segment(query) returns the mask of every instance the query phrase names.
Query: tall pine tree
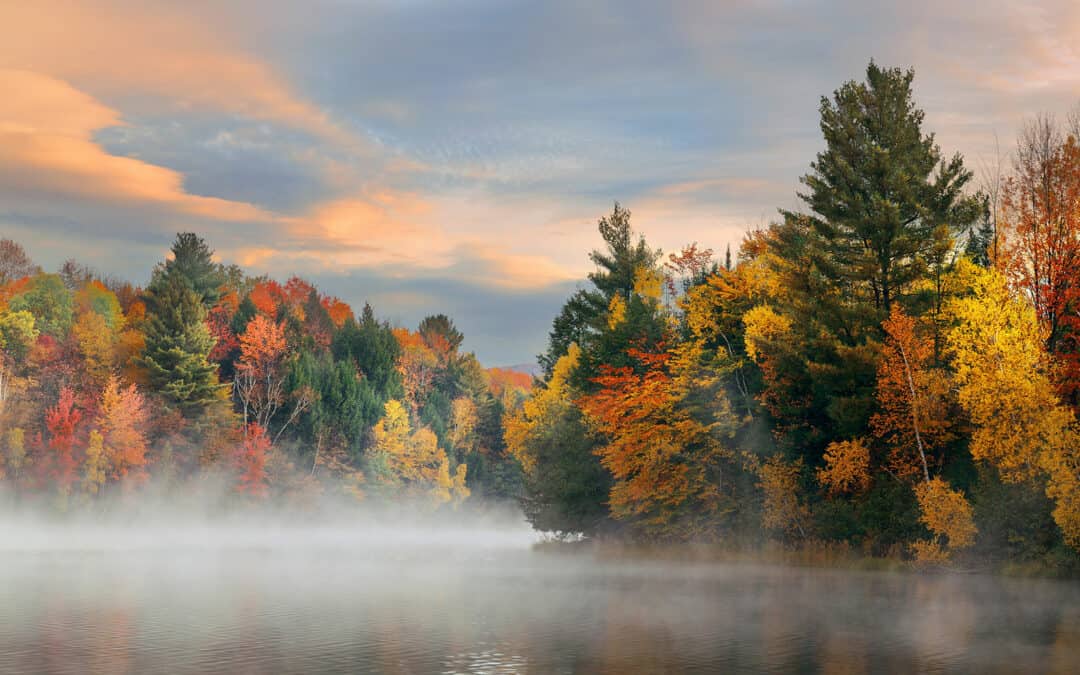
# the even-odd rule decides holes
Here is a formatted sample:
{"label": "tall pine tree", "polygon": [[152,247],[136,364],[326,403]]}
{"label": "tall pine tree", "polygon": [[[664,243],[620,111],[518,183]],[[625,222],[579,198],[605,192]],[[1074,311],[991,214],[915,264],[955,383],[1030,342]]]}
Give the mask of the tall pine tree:
{"label": "tall pine tree", "polygon": [[[820,126],[826,145],[802,180],[808,191],[799,195],[812,211],[806,218],[810,234],[821,241],[820,271],[853,302],[871,305],[875,324],[889,315],[892,303],[903,299],[917,281],[930,275],[937,249],[955,233],[967,229],[981,214],[979,201],[962,193],[972,176],[958,153],[945,161],[933,135],[922,133],[924,113],[914,105],[912,86],[914,70],[884,69],[870,62],[865,82],[848,81],[830,99],[822,97]],[[788,212],[784,216],[797,219],[802,216]]]}

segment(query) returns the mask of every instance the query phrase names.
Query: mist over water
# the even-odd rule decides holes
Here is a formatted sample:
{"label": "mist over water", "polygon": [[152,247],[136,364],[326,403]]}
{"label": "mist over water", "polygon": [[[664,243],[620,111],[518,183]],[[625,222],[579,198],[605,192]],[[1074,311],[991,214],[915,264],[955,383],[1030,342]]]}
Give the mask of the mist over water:
{"label": "mist over water", "polygon": [[861,573],[757,565],[612,559],[589,552],[551,553],[533,549],[538,537],[516,513],[464,511],[421,520],[398,513],[339,514],[314,523],[255,514],[218,519],[150,513],[138,517],[62,522],[28,516],[0,522],[0,672],[83,673],[294,673],[339,672],[417,673],[892,672],[1069,673],[1080,663],[1080,588],[1073,582],[1013,580],[982,576]]}

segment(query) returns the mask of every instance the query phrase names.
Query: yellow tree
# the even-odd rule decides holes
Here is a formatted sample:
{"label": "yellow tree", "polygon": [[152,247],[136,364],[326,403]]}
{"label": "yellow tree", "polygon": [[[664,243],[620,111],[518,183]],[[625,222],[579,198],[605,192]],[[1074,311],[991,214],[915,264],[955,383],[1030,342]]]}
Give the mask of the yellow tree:
{"label": "yellow tree", "polygon": [[780,455],[772,455],[764,463],[752,462],[751,466],[759,477],[758,487],[763,491],[762,524],[765,529],[788,535],[797,534],[801,537],[806,538],[806,527],[810,514],[809,509],[800,497],[799,480],[803,467],[802,458],[787,463]]}
{"label": "yellow tree", "polygon": [[5,455],[6,465],[9,472],[11,480],[17,482],[19,478],[20,472],[26,463],[27,457],[25,442],[25,435],[24,430],[20,427],[14,427],[8,430],[6,441],[6,451]]}
{"label": "yellow tree", "polygon": [[444,455],[439,467],[436,482],[429,493],[436,504],[451,502],[456,506],[469,496],[471,492],[466,486],[466,477],[467,467],[464,463],[459,464],[455,472],[451,475],[449,461]]}
{"label": "yellow tree", "polygon": [[83,473],[82,486],[84,494],[88,496],[93,496],[98,494],[106,482],[108,461],[104,448],[103,437],[97,429],[90,431],[83,467]]}
{"label": "yellow tree", "polygon": [[951,280],[958,294],[945,305],[952,325],[945,339],[953,362],[959,402],[973,425],[970,450],[974,459],[991,463],[1007,483],[1036,479],[1045,481],[1047,494],[1055,501],[1054,518],[1071,546],[1080,548],[1080,438],[1072,411],[1060,402],[1050,375],[1050,364],[1036,313],[1030,303],[1011,294],[1006,280],[998,271],[982,269],[962,260]]}
{"label": "yellow tree", "polygon": [[537,469],[537,458],[534,453],[534,445],[529,440],[545,427],[553,426],[556,422],[572,405],[572,393],[569,383],[569,378],[579,362],[581,351],[577,344],[571,344],[566,354],[556,362],[552,375],[545,386],[534,389],[531,396],[517,409],[508,411],[504,419],[504,439],[508,451],[521,465],[526,474],[532,474]]}
{"label": "yellow tree", "polygon": [[72,335],[84,360],[85,373],[96,387],[101,387],[106,381],[115,368],[116,346],[116,336],[101,315],[93,311],[86,311],[81,313],[72,328]]}
{"label": "yellow tree", "polygon": [[476,404],[467,396],[461,396],[452,401],[449,439],[452,446],[459,458],[471,452],[476,445],[476,428],[478,421],[478,414]]}
{"label": "yellow tree", "polygon": [[845,494],[857,495],[866,491],[870,484],[870,451],[866,443],[861,438],[856,440],[832,442],[827,446],[823,457],[825,465],[817,470],[817,479],[830,496]]}
{"label": "yellow tree", "polygon": [[[425,427],[412,431],[407,411],[400,401],[390,400],[384,405],[384,416],[373,428],[374,443],[373,452],[386,471],[385,480],[413,494],[428,494],[438,503],[449,501],[454,497],[453,480],[450,476],[449,460],[438,444],[436,435],[429,429]],[[457,467],[464,483],[464,464]]]}
{"label": "yellow tree", "polygon": [[921,521],[934,535],[934,539],[916,542],[913,547],[920,562],[929,563],[945,562],[950,556],[951,551],[970,547],[974,542],[977,531],[974,521],[972,507],[962,493],[951,488],[948,483],[939,477],[935,477],[918,485],[914,490],[921,510]]}

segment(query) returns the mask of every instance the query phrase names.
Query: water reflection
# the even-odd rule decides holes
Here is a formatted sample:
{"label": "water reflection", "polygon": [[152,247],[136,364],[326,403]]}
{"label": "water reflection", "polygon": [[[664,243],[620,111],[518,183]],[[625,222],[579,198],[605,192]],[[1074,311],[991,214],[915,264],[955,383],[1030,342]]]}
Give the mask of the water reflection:
{"label": "water reflection", "polygon": [[819,672],[833,674],[936,672],[1023,673],[1071,673],[1080,661],[1080,592],[1073,582],[1003,580],[983,577],[862,574],[747,566],[618,563],[510,549],[468,554],[332,551],[109,552],[4,553],[0,571],[0,672],[84,673],[195,672],[244,673],[284,672],[503,673]]}

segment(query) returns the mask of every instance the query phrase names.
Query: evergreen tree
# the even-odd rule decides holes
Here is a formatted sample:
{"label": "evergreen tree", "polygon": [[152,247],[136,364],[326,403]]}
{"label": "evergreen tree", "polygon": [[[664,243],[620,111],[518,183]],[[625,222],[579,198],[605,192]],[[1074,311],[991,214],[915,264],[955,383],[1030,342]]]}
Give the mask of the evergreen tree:
{"label": "evergreen tree", "polygon": [[608,368],[640,368],[640,364],[630,356],[631,349],[653,349],[664,339],[666,322],[662,312],[662,276],[657,267],[661,252],[653,249],[630,227],[630,212],[616,202],[613,212],[599,221],[598,228],[607,248],[589,254],[597,269],[587,277],[593,287],[576,291],[554,322],[547,353],[539,358],[547,371],[548,395],[563,400],[562,405],[551,408],[547,417],[529,424],[531,431],[509,447],[525,468],[523,505],[530,520],[540,529],[587,532],[602,526],[607,517],[607,501],[612,479],[594,451],[600,440],[589,432],[579,410],[567,402],[599,388],[596,379]]}
{"label": "evergreen tree", "polygon": [[401,375],[397,368],[397,361],[402,350],[388,323],[377,321],[371,305],[365,305],[359,322],[350,317],[333,337],[331,348],[335,360],[348,360],[353,362],[365,380],[369,381],[380,400],[380,406],[390,399],[401,399],[404,395]]}
{"label": "evergreen tree", "polygon": [[650,248],[643,237],[636,237],[630,225],[630,211],[616,202],[612,213],[600,219],[598,229],[606,245],[606,250],[593,250],[588,257],[598,268],[587,276],[593,288],[579,289],[569,298],[554,321],[546,353],[537,357],[548,378],[559,358],[566,354],[571,344],[576,343],[583,346],[594,336],[605,331],[607,313],[613,297],[617,295],[630,298],[639,270],[654,270],[661,255],[661,251]]}
{"label": "evergreen tree", "polygon": [[[871,62],[867,69],[867,82],[848,81],[831,98],[822,97],[820,126],[827,144],[802,180],[808,191],[799,195],[813,211],[807,218],[810,234],[820,239],[823,256],[819,270],[851,300],[876,310],[868,316],[877,324],[888,315],[893,301],[900,301],[918,279],[927,277],[934,249],[952,234],[965,228],[978,217],[979,203],[962,192],[972,176],[958,154],[944,161],[933,134],[922,134],[923,111],[916,108],[912,96],[913,70],[884,69]],[[786,218],[800,218],[789,211]]]}
{"label": "evergreen tree", "polygon": [[239,304],[237,310],[233,316],[229,326],[235,335],[239,335],[243,334],[251,320],[259,313],[249,294],[245,295]]}
{"label": "evergreen tree", "polygon": [[150,288],[162,283],[165,278],[179,275],[197,295],[201,303],[208,308],[214,305],[221,296],[222,287],[226,285],[227,279],[220,266],[212,261],[213,252],[202,238],[193,233],[178,233],[171,247],[172,258],[157,266]]}
{"label": "evergreen tree", "polygon": [[443,359],[449,361],[455,356],[464,338],[463,334],[458,330],[451,319],[443,314],[425,317],[419,324],[418,331],[427,346]]}
{"label": "evergreen tree", "polygon": [[208,358],[214,342],[205,322],[206,312],[199,295],[181,274],[165,274],[158,279],[147,295],[147,316],[145,324],[145,349],[139,362],[146,370],[151,387],[188,417],[196,417],[212,402],[219,399],[220,388],[215,367]]}
{"label": "evergreen tree", "polygon": [[764,350],[771,374],[763,396],[785,436],[786,446],[809,454],[811,466],[828,440],[853,438],[863,431],[873,410],[881,327],[894,303],[916,316],[941,304],[941,278],[955,235],[968,229],[982,211],[978,199],[962,194],[971,177],[959,155],[944,161],[932,134],[922,133],[923,112],[915,106],[912,96],[913,70],[883,69],[870,62],[865,82],[850,81],[821,102],[821,127],[826,145],[802,180],[809,190],[800,196],[810,208],[810,214],[783,212],[784,222],[773,226],[769,234],[772,270],[784,291],[775,306],[789,327],[785,335]]}
{"label": "evergreen tree", "polygon": [[295,435],[303,441],[302,448],[312,451],[327,450],[336,445],[345,449],[355,458],[359,454],[364,433],[380,419],[385,401],[381,400],[369,381],[358,377],[354,366],[348,361],[333,361],[329,354],[304,352],[292,363],[286,387],[291,397],[306,388],[314,392],[313,401],[297,422]]}
{"label": "evergreen tree", "polygon": [[974,262],[983,267],[987,267],[991,265],[996,236],[995,225],[989,206],[989,198],[983,194],[979,194],[981,214],[977,223],[970,228],[964,250],[965,254]]}

